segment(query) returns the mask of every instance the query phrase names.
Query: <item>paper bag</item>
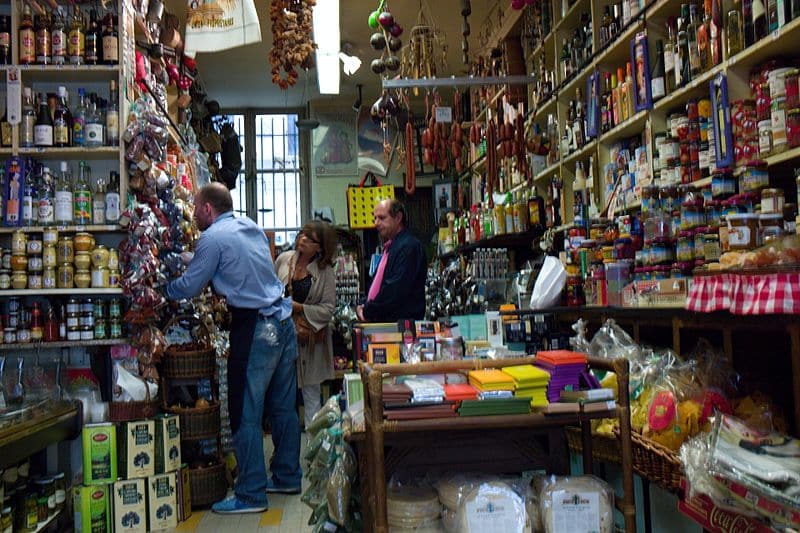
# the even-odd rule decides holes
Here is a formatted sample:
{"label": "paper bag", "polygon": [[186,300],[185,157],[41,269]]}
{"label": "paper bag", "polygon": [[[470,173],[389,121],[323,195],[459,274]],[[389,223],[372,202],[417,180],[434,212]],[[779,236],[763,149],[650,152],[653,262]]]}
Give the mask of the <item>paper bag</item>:
{"label": "paper bag", "polygon": [[530,302],[531,309],[542,309],[554,306],[560,301],[561,293],[565,285],[566,277],[566,271],[560,260],[556,257],[548,256],[545,260],[538,277],[535,283]]}

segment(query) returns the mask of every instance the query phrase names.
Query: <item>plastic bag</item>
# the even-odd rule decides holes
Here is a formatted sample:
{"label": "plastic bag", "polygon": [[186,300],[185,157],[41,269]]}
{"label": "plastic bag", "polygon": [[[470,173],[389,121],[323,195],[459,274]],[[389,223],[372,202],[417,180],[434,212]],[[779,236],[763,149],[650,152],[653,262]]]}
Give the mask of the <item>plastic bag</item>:
{"label": "plastic bag", "polygon": [[566,271],[560,260],[549,255],[545,260],[539,275],[536,280],[530,301],[530,305],[531,309],[541,309],[554,306],[560,301],[561,293],[565,285],[566,279]]}
{"label": "plastic bag", "polygon": [[114,401],[122,402],[139,401],[145,401],[148,397],[147,393],[149,388],[149,399],[155,399],[158,393],[158,384],[152,383],[130,373],[124,367],[119,361],[115,361],[113,371],[114,385],[113,389],[114,393]]}
{"label": "plastic bag", "polygon": [[647,410],[647,421],[643,429],[644,436],[676,452],[685,440],[695,435],[701,430],[700,423],[702,411],[702,389],[697,372],[696,361],[686,361],[672,366],[654,386]]}
{"label": "plastic bag", "polygon": [[349,508],[352,484],[357,471],[356,460],[353,451],[347,444],[343,444],[335,463],[330,477],[328,481],[326,491],[328,516],[331,520],[344,527],[349,521]]}
{"label": "plastic bag", "polygon": [[[601,533],[613,533],[613,491],[607,483],[593,476],[576,476],[574,477],[552,477],[543,481],[543,487],[539,496],[540,508],[544,530],[548,533],[558,533],[575,530],[577,517],[576,512],[581,513],[582,522],[586,530]],[[597,516],[587,516],[585,501],[589,502],[589,509],[597,509]]]}
{"label": "plastic bag", "polygon": [[339,398],[337,394],[329,398],[326,402],[314,416],[306,431],[310,436],[314,437],[321,430],[330,427],[341,419],[341,411],[339,405]]}
{"label": "plastic bag", "polygon": [[505,533],[525,533],[528,520],[524,499],[507,483],[500,481],[491,481],[482,483],[461,500],[455,519],[457,531],[465,533],[483,533],[489,531],[501,531]]}

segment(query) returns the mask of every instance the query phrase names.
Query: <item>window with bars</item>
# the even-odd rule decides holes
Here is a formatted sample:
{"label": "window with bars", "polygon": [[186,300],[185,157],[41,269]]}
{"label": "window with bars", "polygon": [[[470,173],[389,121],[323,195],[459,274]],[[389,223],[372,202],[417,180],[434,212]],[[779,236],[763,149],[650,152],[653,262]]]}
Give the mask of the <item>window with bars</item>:
{"label": "window with bars", "polygon": [[234,210],[239,216],[249,216],[262,227],[275,232],[275,245],[279,246],[293,242],[301,226],[302,206],[302,195],[300,179],[300,148],[296,123],[298,114],[283,114],[248,112],[227,115],[238,134],[244,151],[243,166],[238,178],[236,189],[232,191]]}

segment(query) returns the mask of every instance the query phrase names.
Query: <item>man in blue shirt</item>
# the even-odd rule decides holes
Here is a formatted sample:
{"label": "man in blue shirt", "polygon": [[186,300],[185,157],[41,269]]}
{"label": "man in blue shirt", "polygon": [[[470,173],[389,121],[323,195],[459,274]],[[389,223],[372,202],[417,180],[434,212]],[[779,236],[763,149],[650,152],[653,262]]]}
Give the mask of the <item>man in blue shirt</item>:
{"label": "man in blue shirt", "polygon": [[[217,293],[225,297],[232,317],[228,366],[229,411],[239,472],[234,488],[234,494],[212,506],[212,510],[219,513],[244,513],[265,511],[268,507],[266,492],[296,494],[300,492],[302,473],[299,463],[300,429],[296,406],[296,333],[291,317],[291,300],[284,297],[284,289],[274,270],[269,243],[263,231],[250,219],[233,217],[231,192],[221,183],[213,183],[200,188],[195,197],[194,219],[202,233],[196,244],[195,253],[185,273],[165,287],[167,297],[175,300],[197,296],[210,280]],[[275,451],[270,466],[272,477],[267,477],[263,449],[262,418],[266,401]]]}

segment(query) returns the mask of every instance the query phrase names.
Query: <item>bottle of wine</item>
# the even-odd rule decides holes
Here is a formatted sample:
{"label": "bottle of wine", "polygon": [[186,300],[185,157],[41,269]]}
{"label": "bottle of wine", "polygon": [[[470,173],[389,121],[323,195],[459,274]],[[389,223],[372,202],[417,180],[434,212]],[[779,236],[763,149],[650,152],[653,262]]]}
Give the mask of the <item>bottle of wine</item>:
{"label": "bottle of wine", "polygon": [[753,25],[754,43],[766,36],[768,32],[767,12],[765,6],[765,2],[762,0],[752,0],[752,17]]}
{"label": "bottle of wine", "polygon": [[58,101],[53,115],[54,131],[54,145],[58,147],[67,147],[71,145],[70,139],[73,126],[72,119],[67,103],[67,94],[65,86],[58,86]]}
{"label": "bottle of wine", "polygon": [[105,218],[107,223],[117,223],[121,215],[120,208],[119,177],[118,172],[111,170],[109,183],[105,198]]}
{"label": "bottle of wine", "polygon": [[2,119],[0,119],[0,146],[4,147],[8,147],[12,146],[12,127],[8,120],[7,114],[7,110],[4,108],[4,113]]}
{"label": "bottle of wine", "polygon": [[681,87],[688,83],[691,79],[691,73],[689,51],[689,43],[687,31],[689,20],[689,9],[687,4],[681,5],[681,16],[678,20],[677,41],[677,54],[675,59],[676,87]]}
{"label": "bottle of wine", "polygon": [[52,118],[49,110],[45,93],[40,93],[39,98],[39,111],[34,129],[35,146],[40,147],[52,147],[54,142],[53,134],[54,126]]}
{"label": "bottle of wine", "polygon": [[67,161],[61,161],[59,178],[56,184],[55,201],[55,222],[58,224],[68,225],[72,223],[73,219],[73,196],[71,179],[71,175]]}
{"label": "bottle of wine", "polygon": [[52,47],[52,63],[58,65],[63,65],[66,61],[68,37],[65,31],[65,24],[61,5],[53,12],[52,19],[51,37]]}
{"label": "bottle of wine", "polygon": [[85,64],[94,65],[100,63],[100,57],[102,45],[102,39],[97,17],[97,12],[93,7],[90,11],[89,25],[85,33]]}
{"label": "bottle of wine", "polygon": [[698,37],[699,39],[700,27],[697,14],[696,4],[690,4],[690,14],[689,23],[686,27],[686,32],[688,43],[689,60],[690,70],[690,75],[692,79],[697,77],[702,73]]}
{"label": "bottle of wine", "polygon": [[84,64],[85,58],[85,26],[82,12],[78,4],[75,4],[72,16],[69,33],[68,47],[67,47],[70,65],[79,65]]}
{"label": "bottle of wine", "polygon": [[78,89],[79,101],[78,107],[75,110],[73,117],[73,132],[72,136],[74,146],[85,146],[86,142],[86,121],[87,109],[85,91],[82,87]]}
{"label": "bottle of wine", "polygon": [[80,225],[92,224],[92,193],[89,186],[89,170],[84,161],[80,161],[78,177],[74,187],[73,200],[73,216],[75,224]]}
{"label": "bottle of wine", "polygon": [[119,63],[119,45],[117,25],[117,18],[110,10],[105,16],[103,22],[102,44],[103,62],[109,65],[113,65]]}
{"label": "bottle of wine", "polygon": [[38,190],[37,212],[38,218],[38,224],[44,226],[51,225],[55,222],[54,213],[54,199],[53,182],[49,167],[43,167],[41,184]]}
{"label": "bottle of wine", "polygon": [[96,95],[92,94],[86,114],[86,127],[85,146],[90,147],[98,147],[103,145],[104,135],[103,136],[104,124],[99,113]]}
{"label": "bottle of wine", "polygon": [[106,143],[110,146],[119,146],[119,128],[118,93],[115,80],[110,80],[110,94],[106,114]]}
{"label": "bottle of wine", "polygon": [[33,101],[32,92],[31,87],[24,87],[24,96],[22,112],[22,118],[20,126],[20,146],[26,148],[35,146],[35,125],[37,120],[37,116]]}
{"label": "bottle of wine", "polygon": [[663,41],[659,39],[656,42],[656,51],[655,60],[651,75],[651,97],[654,102],[658,100],[666,95],[664,59],[664,48]]}
{"label": "bottle of wine", "polygon": [[19,38],[19,63],[23,65],[33,64],[36,60],[36,48],[35,43],[36,41],[32,14],[29,4],[24,3],[18,32]]}

